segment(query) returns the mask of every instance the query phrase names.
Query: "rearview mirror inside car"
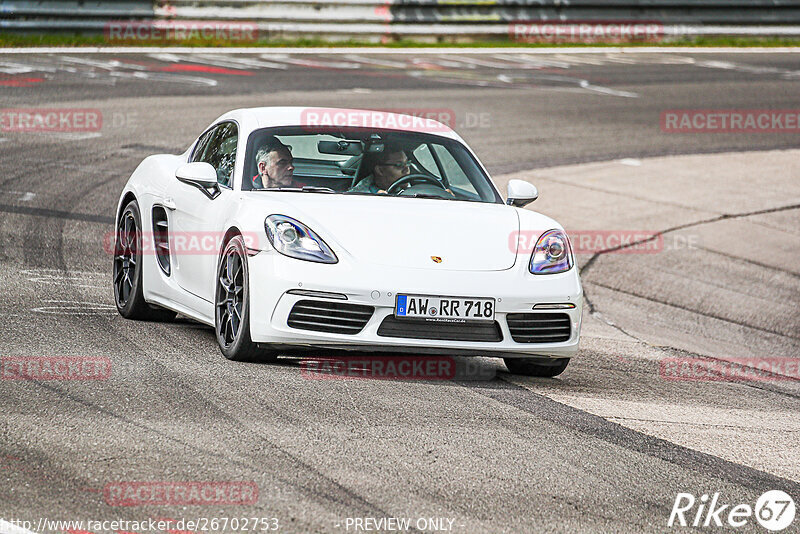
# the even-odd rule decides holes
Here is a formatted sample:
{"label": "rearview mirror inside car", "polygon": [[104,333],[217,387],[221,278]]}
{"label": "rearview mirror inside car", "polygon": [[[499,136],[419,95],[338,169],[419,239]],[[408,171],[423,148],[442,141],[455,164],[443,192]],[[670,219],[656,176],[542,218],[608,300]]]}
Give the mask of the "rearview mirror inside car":
{"label": "rearview mirror inside car", "polygon": [[363,151],[361,141],[355,140],[350,140],[328,141],[322,140],[318,142],[318,151],[323,154],[349,155],[350,156],[360,155]]}

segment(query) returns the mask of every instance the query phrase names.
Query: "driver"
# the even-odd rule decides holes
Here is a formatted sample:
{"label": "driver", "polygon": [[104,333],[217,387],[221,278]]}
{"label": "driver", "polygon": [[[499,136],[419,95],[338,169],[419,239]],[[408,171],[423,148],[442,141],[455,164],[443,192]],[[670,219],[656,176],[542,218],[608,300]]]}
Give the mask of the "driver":
{"label": "driver", "polygon": [[367,192],[375,194],[386,194],[389,187],[395,182],[404,176],[410,174],[410,162],[405,152],[398,147],[394,147],[387,145],[384,151],[378,154],[373,167],[372,173],[366,176],[348,191],[353,192]]}

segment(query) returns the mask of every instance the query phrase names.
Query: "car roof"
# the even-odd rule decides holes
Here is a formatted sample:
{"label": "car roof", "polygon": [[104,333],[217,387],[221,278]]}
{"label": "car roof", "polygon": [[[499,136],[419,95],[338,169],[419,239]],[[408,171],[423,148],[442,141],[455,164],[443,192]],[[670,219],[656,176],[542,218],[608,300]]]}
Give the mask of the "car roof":
{"label": "car roof", "polygon": [[231,111],[222,116],[217,120],[232,119],[251,124],[255,122],[258,128],[288,126],[332,126],[347,127],[362,126],[383,129],[432,134],[452,139],[462,140],[449,126],[426,116],[436,115],[453,119],[455,114],[452,110],[438,109],[424,109],[416,110],[408,109],[409,113],[397,113],[389,111],[356,109],[293,106],[295,107],[272,107],[244,108]]}

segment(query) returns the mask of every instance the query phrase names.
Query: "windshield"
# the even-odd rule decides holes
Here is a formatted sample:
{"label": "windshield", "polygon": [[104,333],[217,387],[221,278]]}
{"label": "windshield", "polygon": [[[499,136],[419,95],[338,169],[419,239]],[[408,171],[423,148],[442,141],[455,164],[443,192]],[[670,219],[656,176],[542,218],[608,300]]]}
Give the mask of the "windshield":
{"label": "windshield", "polygon": [[248,141],[242,190],[287,191],[365,195],[384,195],[498,203],[502,200],[475,159],[461,143],[434,135],[360,128],[332,129],[328,126],[312,132],[309,127],[269,128],[253,131]]}

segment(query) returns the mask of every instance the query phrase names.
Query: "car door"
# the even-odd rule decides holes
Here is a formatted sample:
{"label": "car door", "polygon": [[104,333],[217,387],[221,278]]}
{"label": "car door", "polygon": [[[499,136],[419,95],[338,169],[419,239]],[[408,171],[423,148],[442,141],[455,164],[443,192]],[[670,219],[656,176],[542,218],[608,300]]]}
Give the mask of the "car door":
{"label": "car door", "polygon": [[232,189],[238,137],[238,128],[235,122],[228,121],[219,124],[207,131],[199,140],[188,162],[207,162],[217,171],[218,190],[212,191],[175,179],[168,189],[168,197],[165,203],[171,211],[171,250],[175,267],[174,275],[179,285],[187,291],[210,302],[214,299],[215,271],[224,230],[224,217],[234,196]]}

